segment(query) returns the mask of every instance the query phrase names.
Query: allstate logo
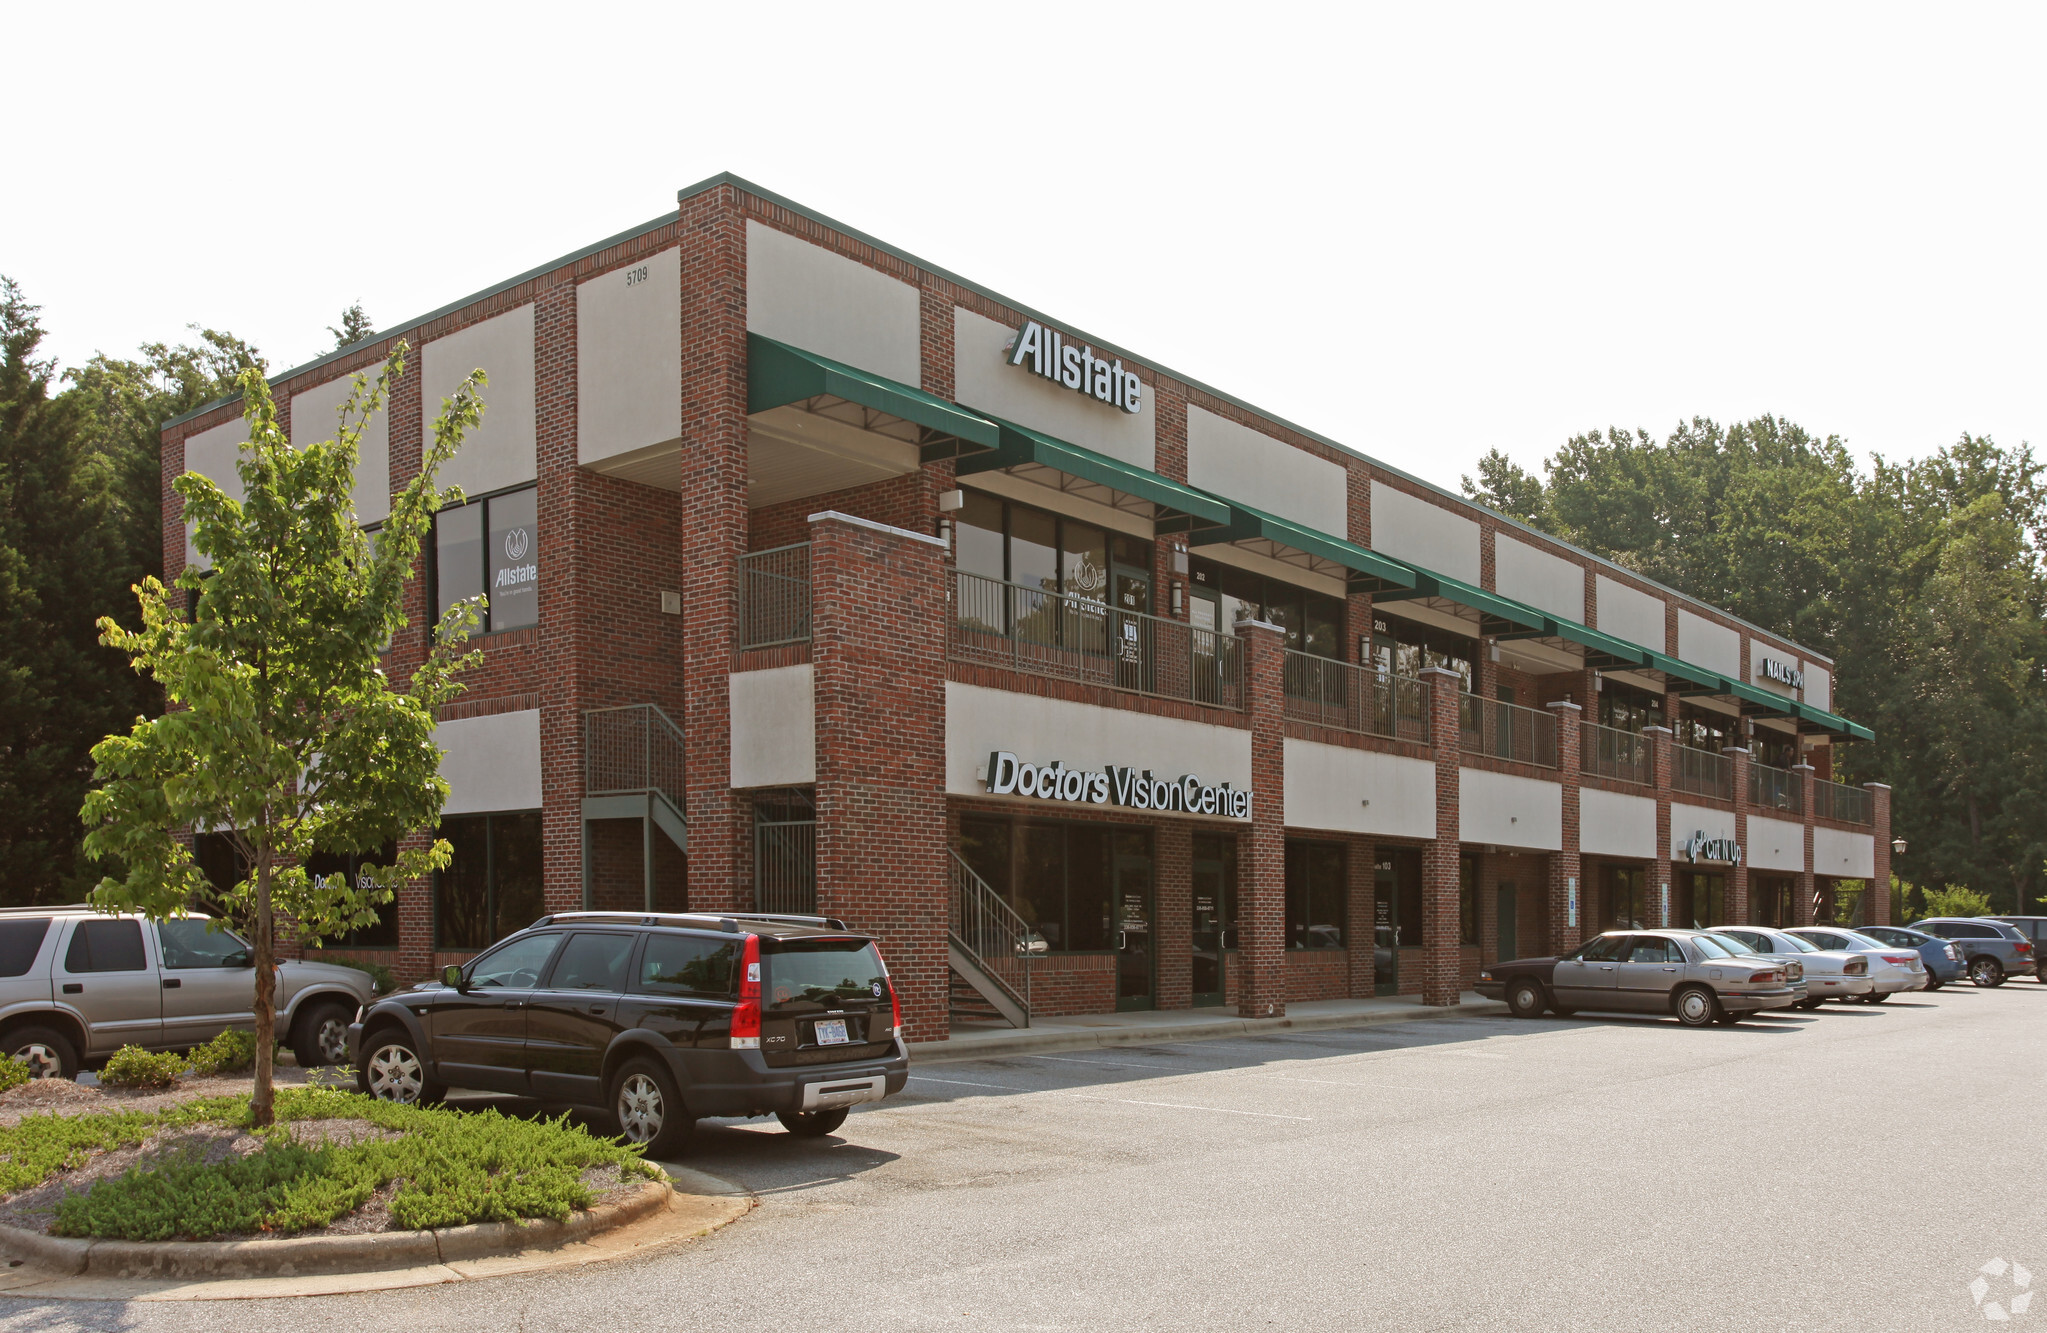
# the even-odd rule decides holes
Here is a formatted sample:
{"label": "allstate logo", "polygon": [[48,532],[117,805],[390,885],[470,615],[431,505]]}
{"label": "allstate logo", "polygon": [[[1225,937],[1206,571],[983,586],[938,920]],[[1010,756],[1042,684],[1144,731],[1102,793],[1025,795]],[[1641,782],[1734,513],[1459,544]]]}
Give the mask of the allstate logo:
{"label": "allstate logo", "polygon": [[507,559],[518,560],[524,557],[530,546],[530,535],[524,527],[508,530],[504,540],[504,552]]}
{"label": "allstate logo", "polygon": [[[2024,1315],[2028,1310],[2032,1294],[2029,1289],[2031,1274],[2024,1266],[1995,1257],[1983,1265],[1967,1288],[1986,1321],[2006,1321],[2015,1315]],[[1990,1279],[2004,1279],[2008,1273],[2011,1292],[2004,1300],[1988,1299],[1992,1285]]]}

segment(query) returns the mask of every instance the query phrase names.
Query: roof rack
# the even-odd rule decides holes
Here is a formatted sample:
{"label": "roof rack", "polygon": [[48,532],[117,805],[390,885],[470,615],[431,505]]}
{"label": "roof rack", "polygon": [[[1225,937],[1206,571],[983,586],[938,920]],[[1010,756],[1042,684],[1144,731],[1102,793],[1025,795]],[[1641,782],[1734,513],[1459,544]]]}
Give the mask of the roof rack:
{"label": "roof rack", "polygon": [[101,913],[102,910],[85,903],[12,907],[0,907],[0,916],[27,915],[46,915],[69,912]]}
{"label": "roof rack", "polygon": [[737,931],[740,922],[795,925],[837,930],[849,929],[842,920],[826,916],[788,914],[689,912],[649,913],[641,911],[576,910],[549,914],[536,920],[527,929],[535,929],[558,921],[595,919],[653,925],[668,921],[685,921],[705,923],[728,931]]}

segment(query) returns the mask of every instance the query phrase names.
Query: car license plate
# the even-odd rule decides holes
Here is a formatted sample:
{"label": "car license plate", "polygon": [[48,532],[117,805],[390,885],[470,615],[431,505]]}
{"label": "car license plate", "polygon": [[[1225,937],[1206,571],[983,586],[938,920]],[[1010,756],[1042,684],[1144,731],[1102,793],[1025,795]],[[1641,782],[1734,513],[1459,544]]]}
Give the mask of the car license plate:
{"label": "car license plate", "polygon": [[849,1040],[845,1019],[820,1020],[814,1024],[815,1041],[820,1045],[848,1044]]}

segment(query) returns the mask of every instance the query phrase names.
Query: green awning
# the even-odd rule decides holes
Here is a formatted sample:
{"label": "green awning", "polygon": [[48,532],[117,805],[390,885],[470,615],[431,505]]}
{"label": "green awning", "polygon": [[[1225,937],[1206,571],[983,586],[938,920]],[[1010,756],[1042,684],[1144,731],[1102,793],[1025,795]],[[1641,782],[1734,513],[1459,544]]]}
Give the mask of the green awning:
{"label": "green awning", "polygon": [[1680,660],[1648,649],[1644,654],[1644,665],[1691,687],[1686,693],[1726,694],[1730,683],[1717,673],[1693,666]]}
{"label": "green awning", "polygon": [[1152,505],[1155,530],[1162,533],[1195,531],[1222,526],[1229,520],[1228,506],[1202,492],[1140,468],[998,418],[989,420],[999,433],[995,450],[962,459],[955,471],[959,475],[1030,466],[1043,467],[1078,480]]}
{"label": "green awning", "polygon": [[1549,636],[1564,639],[1587,649],[1587,664],[1603,669],[1640,667],[1646,661],[1647,650],[1570,621],[1554,617],[1546,617]]}
{"label": "green awning", "polygon": [[1801,703],[1793,704],[1793,710],[1797,716],[1825,730],[1853,739],[1875,741],[1875,735],[1871,729],[1814,706]]}
{"label": "green awning", "polygon": [[1193,535],[1194,545],[1209,545],[1261,540],[1337,566],[1344,571],[1349,591],[1382,595],[1397,591],[1405,593],[1413,587],[1419,572],[1356,544],[1327,535],[1297,523],[1230,500],[1227,504],[1228,520],[1224,526]]}
{"label": "green awning", "polygon": [[1745,705],[1744,712],[1752,708],[1788,716],[1796,716],[1796,701],[1750,685],[1728,679],[1728,692]]}
{"label": "green awning", "polygon": [[793,404],[845,420],[849,414],[834,409],[852,405],[851,425],[885,431],[897,421],[912,425],[923,462],[965,456],[998,447],[999,429],[988,419],[920,390],[759,335],[748,333],[748,412],[754,414]]}
{"label": "green awning", "polygon": [[1413,588],[1382,593],[1379,599],[1388,601],[1427,598],[1440,598],[1479,612],[1481,633],[1485,635],[1513,634],[1525,631],[1546,632],[1548,619],[1543,613],[1511,599],[1487,592],[1458,580],[1415,568]]}

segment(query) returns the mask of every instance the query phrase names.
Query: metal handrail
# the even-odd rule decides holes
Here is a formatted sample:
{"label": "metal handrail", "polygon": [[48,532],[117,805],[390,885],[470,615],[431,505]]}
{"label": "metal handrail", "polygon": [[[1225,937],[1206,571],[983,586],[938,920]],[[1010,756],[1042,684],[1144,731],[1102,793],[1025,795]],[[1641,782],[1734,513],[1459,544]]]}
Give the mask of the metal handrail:
{"label": "metal handrail", "polygon": [[[1021,959],[1024,976],[1023,1005],[1027,1013],[1031,1006],[1031,980],[1035,958],[1045,950],[1045,941],[1031,927],[1029,923],[961,857],[957,849],[948,848],[952,864],[951,931],[961,944],[980,961],[987,964],[998,958]],[[998,975],[995,980],[1007,986],[1007,981]]]}
{"label": "metal handrail", "polygon": [[1813,813],[1815,817],[1850,823],[1873,824],[1873,810],[1870,791],[1814,777]]}
{"label": "metal handrail", "polygon": [[585,796],[659,792],[680,810],[686,789],[684,737],[680,729],[657,704],[647,703],[586,711],[585,716]]}
{"label": "metal handrail", "polygon": [[1652,783],[1654,777],[1653,754],[1649,737],[1589,721],[1580,726],[1581,770],[1592,774],[1645,785]]}
{"label": "metal handrail", "polygon": [[1731,765],[1725,756],[1680,744],[1672,747],[1672,787],[1678,790],[1731,801],[1733,797]]}
{"label": "metal handrail", "polygon": [[801,543],[745,554],[738,561],[739,593],[739,648],[750,649],[809,640],[812,636],[809,543]]}
{"label": "metal handrail", "polygon": [[1428,744],[1430,684],[1413,678],[1383,674],[1377,669],[1287,649],[1283,659],[1284,708],[1287,718],[1325,727]]}
{"label": "metal handrail", "polygon": [[1803,785],[1798,774],[1752,760],[1749,765],[1748,800],[1753,807],[1796,815],[1803,815]]}
{"label": "metal handrail", "polygon": [[1243,708],[1242,647],[1233,635],[1150,614],[1126,610],[1105,602],[1044,590],[954,569],[951,573],[951,613],[948,619],[948,653],[953,659],[1003,667],[1031,674],[1079,680],[1142,694],[1181,699],[1233,709]]}
{"label": "metal handrail", "polygon": [[1558,767],[1556,717],[1545,711],[1465,693],[1460,700],[1461,751],[1552,768]]}

